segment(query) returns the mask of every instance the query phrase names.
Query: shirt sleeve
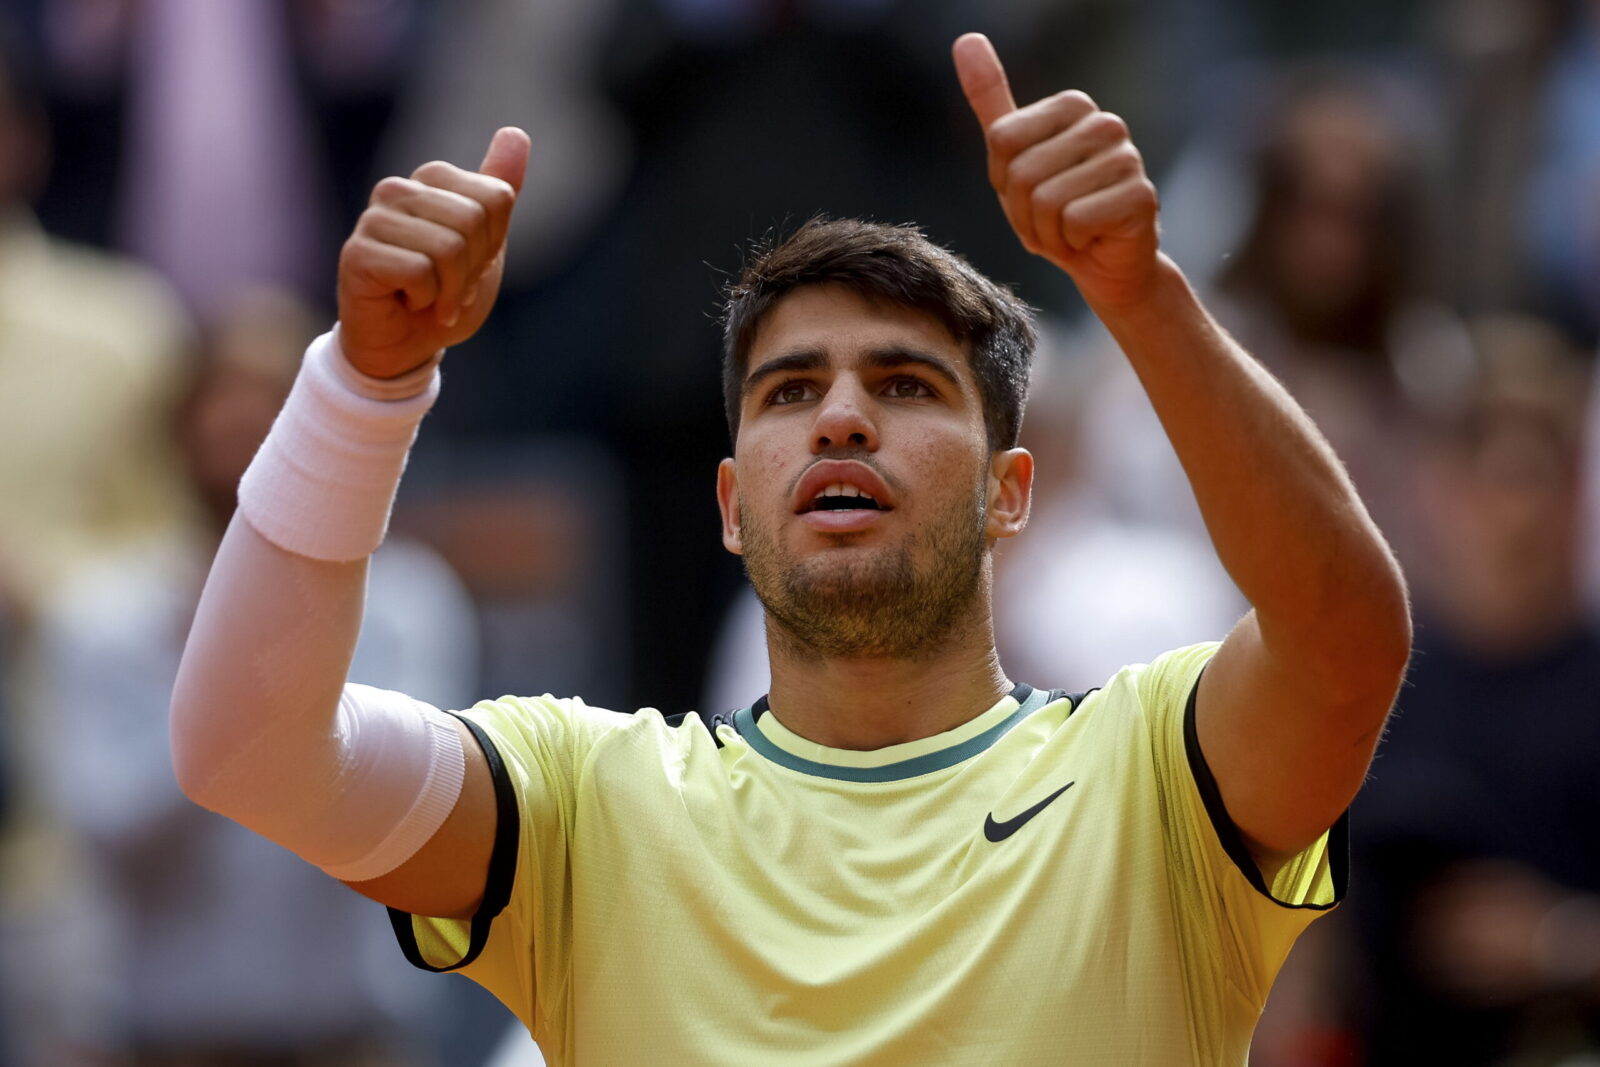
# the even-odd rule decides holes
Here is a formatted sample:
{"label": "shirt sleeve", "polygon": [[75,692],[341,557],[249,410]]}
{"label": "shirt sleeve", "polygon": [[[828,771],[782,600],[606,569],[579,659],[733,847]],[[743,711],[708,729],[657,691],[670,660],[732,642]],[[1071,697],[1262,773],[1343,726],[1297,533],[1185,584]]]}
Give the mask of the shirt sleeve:
{"label": "shirt sleeve", "polygon": [[1268,878],[1257,865],[1225,807],[1216,782],[1201,752],[1195,725],[1195,700],[1200,676],[1220,645],[1208,642],[1164,654],[1144,670],[1139,681],[1140,700],[1150,733],[1151,753],[1162,794],[1161,807],[1170,865],[1182,873],[1172,889],[1179,912],[1210,938],[1230,978],[1259,1008],[1295,939],[1318,916],[1340,903],[1348,886],[1348,814],[1343,814],[1327,832],[1287,861]]}
{"label": "shirt sleeve", "polygon": [[628,716],[589,707],[576,698],[560,699],[546,695],[538,698],[503,698],[456,713],[473,733],[489,764],[496,796],[497,828],[483,903],[470,920],[414,916],[391,909],[389,914],[404,954],[413,965],[432,971],[458,971],[488,989],[511,1010],[546,1048],[563,1045],[572,939],[571,851],[577,781],[598,738],[630,720]]}

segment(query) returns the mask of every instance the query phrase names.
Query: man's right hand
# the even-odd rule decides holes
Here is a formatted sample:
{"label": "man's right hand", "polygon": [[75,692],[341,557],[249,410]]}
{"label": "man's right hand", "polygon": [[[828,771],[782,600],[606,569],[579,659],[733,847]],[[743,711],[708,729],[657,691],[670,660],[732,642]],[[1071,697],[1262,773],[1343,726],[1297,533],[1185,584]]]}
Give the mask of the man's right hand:
{"label": "man's right hand", "polygon": [[496,133],[477,173],[435,160],[416,169],[410,178],[388,177],[377,183],[367,207],[341,252],[338,281],[340,340],[345,356],[356,369],[375,378],[394,378],[428,361],[437,351],[468,339],[484,322],[500,289],[508,224],[525,172],[531,142],[523,130],[507,126]]}

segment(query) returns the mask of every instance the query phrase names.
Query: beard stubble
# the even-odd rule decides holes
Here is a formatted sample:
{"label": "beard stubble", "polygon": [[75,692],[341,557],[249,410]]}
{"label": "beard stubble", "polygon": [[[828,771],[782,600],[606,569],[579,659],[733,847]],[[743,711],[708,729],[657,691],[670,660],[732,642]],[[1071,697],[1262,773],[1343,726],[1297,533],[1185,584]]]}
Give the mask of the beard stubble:
{"label": "beard stubble", "polygon": [[[935,656],[951,639],[977,620],[974,613],[984,583],[986,554],[983,480],[979,479],[974,492],[945,505],[924,529],[911,533],[899,543],[843,558],[832,549],[801,560],[786,557],[769,531],[742,506],[745,573],[766,611],[769,640],[780,640],[799,653],[816,658],[892,658],[913,660]],[[926,562],[919,569],[916,550],[926,545]]]}

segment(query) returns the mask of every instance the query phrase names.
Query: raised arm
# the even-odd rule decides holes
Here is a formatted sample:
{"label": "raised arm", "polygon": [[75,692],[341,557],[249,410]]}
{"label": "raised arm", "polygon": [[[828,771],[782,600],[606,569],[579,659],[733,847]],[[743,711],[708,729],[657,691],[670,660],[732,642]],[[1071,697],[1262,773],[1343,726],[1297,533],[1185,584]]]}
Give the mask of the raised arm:
{"label": "raised arm", "polygon": [[1408,661],[1411,631],[1405,589],[1398,567],[1329,445],[1287,391],[1212,320],[1173,263],[1158,250],[1157,195],[1122,120],[1101,110],[1083,93],[1065,92],[1017,109],[994,49],[984,37],[966,34],[953,50],[963,88],[986,133],[991,184],[1023,246],[1064,269],[1122,348],[1145,388],[1190,481],[1219,558],[1252,606],[1203,674],[1196,705],[1196,731],[1229,813],[1264,867],[1310,844],[1333,823],[1356,794]]}
{"label": "raised arm", "polygon": [[175,685],[171,723],[173,766],[189,797],[267,836],[383,903],[420,914],[469,915],[482,895],[495,826],[492,785],[482,756],[463,727],[439,711],[399,694],[344,684],[362,619],[367,557],[381,540],[408,448],[438,386],[438,355],[481,327],[499,290],[507,226],[526,163],[529,141],[519,129],[498,132],[478,173],[436,162],[379,184],[340,257],[338,329],[313,344],[289,400],[241,485],[240,503],[208,578]]}

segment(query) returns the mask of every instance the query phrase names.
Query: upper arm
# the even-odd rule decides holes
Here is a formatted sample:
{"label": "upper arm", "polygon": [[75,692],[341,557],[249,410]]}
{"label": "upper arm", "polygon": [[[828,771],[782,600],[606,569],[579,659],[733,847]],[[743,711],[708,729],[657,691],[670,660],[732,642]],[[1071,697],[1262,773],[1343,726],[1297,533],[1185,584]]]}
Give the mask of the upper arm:
{"label": "upper arm", "polygon": [[454,807],[438,830],[417,852],[395,869],[379,877],[361,882],[345,882],[354,890],[389,907],[416,915],[464,919],[473,916],[484,894],[497,827],[494,785],[487,759],[466,726],[457,721],[455,727],[461,737],[465,766],[462,788]]}
{"label": "upper arm", "polygon": [[1195,709],[1197,737],[1228,813],[1258,862],[1268,866],[1307,847],[1329,828],[1350,803],[1364,779],[1402,675],[1408,637],[1388,656],[1326,648],[1314,656],[1281,652],[1268,642],[1256,611],[1250,611],[1232,631],[1200,678]]}

